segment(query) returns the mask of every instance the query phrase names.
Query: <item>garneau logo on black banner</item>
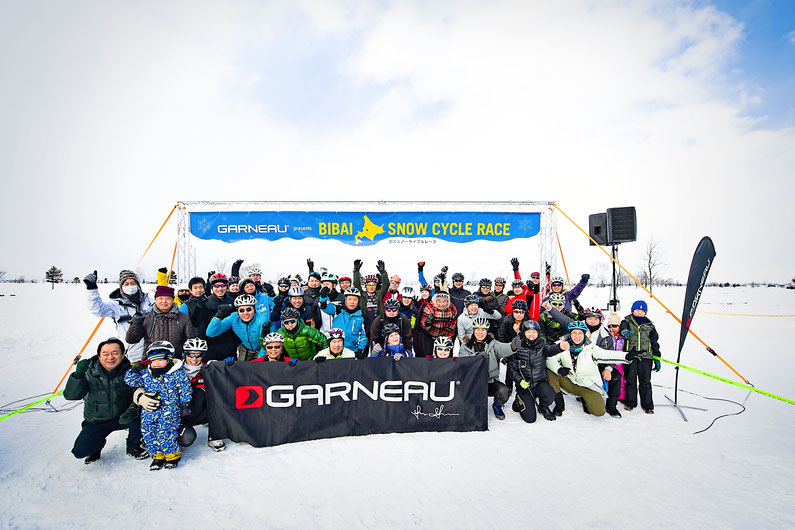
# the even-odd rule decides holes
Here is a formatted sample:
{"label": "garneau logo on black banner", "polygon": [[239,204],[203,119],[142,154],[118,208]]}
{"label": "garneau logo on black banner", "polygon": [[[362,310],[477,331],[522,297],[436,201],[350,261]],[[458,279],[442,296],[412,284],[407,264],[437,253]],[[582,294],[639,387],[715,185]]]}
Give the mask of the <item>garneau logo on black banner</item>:
{"label": "garneau logo on black banner", "polygon": [[261,386],[236,386],[236,409],[262,408],[266,405],[275,408],[302,407],[305,402],[312,402],[317,405],[329,405],[332,399],[339,399],[346,402],[359,400],[362,396],[374,401],[401,402],[409,401],[412,396],[419,396],[423,401],[448,402],[454,400],[456,387],[461,382],[454,380],[449,382],[446,395],[439,395],[436,382],[410,381],[373,381],[369,387],[358,381],[350,382],[335,382],[322,384],[290,385],[272,385],[265,388]]}

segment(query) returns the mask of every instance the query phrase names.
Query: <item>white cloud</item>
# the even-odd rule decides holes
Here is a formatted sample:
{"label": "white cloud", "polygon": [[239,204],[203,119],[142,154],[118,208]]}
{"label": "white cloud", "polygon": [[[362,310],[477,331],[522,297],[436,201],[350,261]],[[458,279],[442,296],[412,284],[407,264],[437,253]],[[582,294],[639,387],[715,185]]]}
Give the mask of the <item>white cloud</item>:
{"label": "white cloud", "polygon": [[[2,222],[16,228],[1,235],[3,246],[26,249],[2,268],[51,265],[53,249],[63,245],[62,259],[84,269],[87,255],[104,252],[95,241],[107,241],[109,267],[121,268],[145,246],[175,200],[200,199],[555,199],[580,222],[587,223],[587,215],[614,206],[637,205],[641,239],[653,234],[670,249],[671,275],[684,277],[693,247],[704,233],[713,236],[719,251],[713,275],[730,279],[790,275],[793,251],[776,243],[788,240],[795,224],[787,196],[792,197],[793,131],[755,130],[756,122],[742,117],[744,108],[765,96],[750,86],[738,95],[722,75],[742,34],[742,25],[714,8],[695,9],[690,3],[600,2],[591,4],[548,2],[401,2],[386,4],[308,2],[292,3],[246,3],[198,9],[192,4],[170,4],[149,8],[125,4],[29,7],[0,19],[0,65],[8,82],[0,84],[1,173],[15,186],[0,201]],[[372,98],[341,112],[337,128],[321,122],[286,123],[259,90],[263,83],[298,82],[269,58],[282,53],[289,34],[302,35],[311,58],[314,46],[342,42],[339,86],[366,87]],[[560,217],[558,223],[570,268],[582,270],[599,257]],[[159,263],[171,256],[173,232],[151,252]],[[325,78],[305,80],[322,84],[309,96],[323,98]],[[20,226],[15,221],[36,212],[38,221]],[[621,250],[627,258],[640,252],[640,244]]]}

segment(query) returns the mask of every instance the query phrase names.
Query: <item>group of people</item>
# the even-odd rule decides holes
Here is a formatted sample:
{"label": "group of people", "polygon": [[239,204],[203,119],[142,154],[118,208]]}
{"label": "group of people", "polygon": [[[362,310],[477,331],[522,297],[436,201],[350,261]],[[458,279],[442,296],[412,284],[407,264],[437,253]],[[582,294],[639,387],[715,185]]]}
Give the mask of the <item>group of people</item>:
{"label": "group of people", "polygon": [[[83,426],[71,452],[87,464],[98,460],[110,432],[128,429],[127,454],[138,459],[152,458],[150,470],[177,467],[183,450],[196,440],[195,426],[208,423],[202,367],[211,362],[319,362],[345,358],[390,357],[397,361],[407,357],[451,358],[481,355],[488,361],[488,393],[496,419],[505,419],[504,407],[516,388],[512,408],[527,423],[535,422],[538,413],[552,422],[565,411],[564,391],[581,402],[585,413],[620,418],[619,399],[627,412],[639,404],[648,415],[654,412],[650,372],[660,370],[658,336],[643,301],[634,302],[630,315],[604,314],[599,308],[583,308],[577,300],[590,278],[586,273],[570,291],[565,289],[562,277],[550,277],[542,292],[540,272],[534,272],[524,282],[515,257],[510,291],[504,277],[480,279],[474,293],[465,288],[463,274],[454,273],[448,286],[446,266],[427,284],[422,261],[417,264],[419,289],[402,285],[401,276],[388,274],[384,261],[376,261],[376,274],[361,275],[362,260],[353,260],[352,276],[338,276],[324,269],[316,272],[312,259],[307,259],[308,275],[305,281],[299,274],[280,278],[275,286],[262,280],[262,270],[252,265],[241,279],[242,260],[235,261],[230,276],[214,271],[191,279],[186,288],[176,291],[168,285],[167,269],[160,269],[153,300],[143,291],[138,276],[130,270],[120,271],[118,288],[105,300],[98,294],[96,270],[84,278],[91,313],[114,320],[119,337],[100,342],[96,356],[78,362],[66,385],[64,397],[85,400]],[[225,449],[224,441],[208,438],[208,444],[215,452]],[[500,380],[500,364],[506,365],[504,382]]]}

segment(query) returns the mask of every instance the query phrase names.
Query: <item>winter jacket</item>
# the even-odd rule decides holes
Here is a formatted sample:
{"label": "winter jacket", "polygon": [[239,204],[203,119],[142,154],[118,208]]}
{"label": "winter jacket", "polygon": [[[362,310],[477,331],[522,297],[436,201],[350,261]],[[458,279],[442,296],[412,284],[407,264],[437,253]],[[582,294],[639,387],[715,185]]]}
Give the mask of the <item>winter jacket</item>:
{"label": "winter jacket", "polygon": [[398,356],[398,361],[400,356],[407,357],[414,357],[413,351],[402,344],[394,346],[388,345],[381,348],[377,350],[374,349],[370,355],[370,357],[394,357]]}
{"label": "winter jacket", "polygon": [[[104,302],[100,297],[97,289],[87,290],[88,305],[91,313],[98,317],[112,318],[115,323],[118,337],[125,338],[133,317],[135,313],[147,314],[152,311],[153,303],[147,294],[139,290],[141,302],[137,304],[130,300],[118,289],[114,290],[109,296],[109,302]],[[140,340],[134,343],[126,343],[126,355],[130,362],[138,362],[142,357],[144,350],[144,342]]]}
{"label": "winter jacket", "polygon": [[[523,294],[530,292],[531,296],[525,298],[528,304],[530,319],[537,321],[539,320],[541,308],[540,309],[541,297],[539,296],[540,288],[540,284],[531,284],[530,286],[525,285]],[[514,275],[515,279],[523,280],[518,270],[514,270]]]}
{"label": "winter jacket", "polygon": [[451,338],[455,337],[457,316],[458,312],[451,303],[445,310],[438,309],[432,302],[425,306],[422,317],[421,322],[422,327],[431,337],[436,338],[440,336],[446,336]]}
{"label": "winter jacket", "polygon": [[517,385],[523,380],[527,381],[530,385],[531,390],[539,383],[546,381],[546,358],[559,354],[562,350],[556,345],[547,345],[541,335],[532,341],[522,336],[520,346],[509,360],[509,363],[513,370],[509,371],[514,381]]}
{"label": "winter jacket", "polygon": [[204,361],[217,360],[221,360],[234,355],[240,340],[234,332],[230,329],[219,335],[214,337],[208,337],[206,332],[220,305],[233,305],[233,299],[228,293],[222,298],[212,295],[201,297],[197,300],[195,311],[191,312],[191,322],[196,330],[196,336],[207,340],[208,345],[208,349],[204,356]]}
{"label": "winter jacket", "polygon": [[355,358],[355,353],[351,350],[345,347],[344,347],[340,355],[336,357],[332,355],[329,348],[325,348],[316,354],[315,359],[321,357],[334,360],[338,359],[347,358]]}
{"label": "winter jacket", "polygon": [[[565,297],[565,302],[564,307],[565,311],[570,312],[572,311],[572,304],[573,300],[578,298],[587,284],[587,282],[581,281],[576,284],[575,287],[570,290],[563,293]],[[548,301],[548,294],[544,299],[544,301]]]}
{"label": "winter jacket", "polygon": [[[511,311],[511,313],[505,315],[501,320],[498,327],[496,337],[499,342],[509,342],[518,334],[513,327],[516,322]],[[521,332],[521,324],[529,319],[529,318],[526,312],[522,319],[518,322]]]}
{"label": "winter jacket", "polygon": [[364,319],[359,308],[352,311],[343,306],[337,306],[329,303],[324,310],[324,314],[333,315],[332,327],[338,328],[343,330],[345,334],[344,343],[344,347],[354,351],[363,351],[367,345],[368,341],[366,331],[364,327]]}
{"label": "winter jacket", "polygon": [[[432,296],[440,292],[449,292],[448,288],[445,284],[441,284],[438,291],[435,289],[435,285],[431,285],[432,290],[431,291]],[[423,285],[430,284],[426,280],[423,272],[421,270],[418,274],[418,277],[420,286]]]}
{"label": "winter jacket", "polygon": [[[372,299],[368,305],[368,294],[362,285],[361,276],[359,271],[353,272],[353,281],[352,286],[362,290],[362,295],[360,298],[360,305],[363,315],[368,315],[368,309],[371,314],[383,313],[383,303],[384,297],[389,287],[389,281],[387,272],[380,274],[380,287],[373,296]],[[371,322],[372,318],[367,321],[368,326]]]}
{"label": "winter jacket", "polygon": [[505,308],[507,303],[511,296],[503,291],[504,292],[498,293],[494,293],[497,310],[498,309],[504,316],[505,312]]}
{"label": "winter jacket", "polygon": [[501,314],[495,308],[491,313],[487,313],[484,309],[478,307],[478,311],[473,316],[465,309],[463,313],[460,314],[457,320],[457,331],[458,337],[461,342],[467,342],[473,333],[474,327],[473,321],[477,318],[482,317],[491,320],[498,320],[501,318]]}
{"label": "winter jacket", "polygon": [[125,382],[131,387],[143,387],[146,393],[157,393],[160,404],[159,410],[173,410],[179,415],[180,403],[190,403],[192,392],[190,381],[182,368],[183,360],[175,359],[171,368],[164,374],[158,377],[153,376],[150,368],[146,368],[137,374],[128,370],[124,377]]}
{"label": "winter jacket", "polygon": [[[572,360],[573,354],[568,350],[562,352],[547,359],[546,364],[549,369],[556,374],[560,367],[568,367],[571,371],[567,377],[575,384],[596,391],[605,396],[601,372],[599,364],[627,363],[624,353],[600,348],[586,338],[581,350],[576,356],[576,368]],[[571,344],[572,349],[576,346]]]}
{"label": "winter jacket", "polygon": [[464,307],[464,302],[467,295],[473,294],[466,289],[462,288],[458,288],[452,287],[449,291],[450,298],[452,305],[454,305],[458,314],[462,314]]}
{"label": "winter jacket", "polygon": [[298,359],[304,361],[313,359],[317,352],[328,346],[327,340],[323,334],[318,330],[308,326],[302,321],[299,320],[296,328],[291,332],[287,331],[283,325],[277,332],[284,337],[283,349],[289,357]]}
{"label": "winter jacket", "polygon": [[[331,290],[327,297],[319,297],[316,303],[317,307],[316,312],[320,317],[321,324],[319,329],[324,333],[333,327],[333,318],[336,314],[336,310],[344,305],[344,296],[335,289]],[[328,312],[329,305],[334,312]]]}
{"label": "winter jacket", "polygon": [[[316,329],[320,328],[322,324],[320,316],[320,311],[318,306],[307,302],[307,298],[305,296],[304,301],[300,307],[296,308],[300,314],[300,318],[306,325]],[[270,315],[271,322],[276,323],[280,323],[281,319],[281,314],[283,310],[289,307],[293,307],[289,300],[289,297],[277,296],[274,301],[274,305]]]}
{"label": "winter jacket", "polygon": [[[189,316],[179,311],[176,305],[172,305],[168,313],[162,313],[156,306],[152,312],[148,313],[142,317],[134,317],[127,332],[126,339],[128,343],[134,343],[143,339],[145,350],[154,341],[169,341],[175,348],[175,358],[182,358],[183,344],[189,338],[195,337],[197,334],[191,323]],[[145,351],[142,360],[146,359]]]}
{"label": "winter jacket", "polygon": [[630,330],[630,336],[625,343],[624,351],[632,351],[639,352],[638,358],[650,359],[654,356],[660,356],[660,352],[658,340],[658,333],[652,321],[647,318],[644,323],[640,324],[636,321],[634,316],[631,314],[626,316],[620,325],[620,331]]}
{"label": "winter jacket", "polygon": [[502,317],[501,307],[498,307],[497,300],[491,291],[487,294],[485,294],[479,289],[473,293],[478,296],[480,308],[484,310],[486,313],[491,314],[496,310],[499,311]]}
{"label": "winter jacket", "polygon": [[98,355],[96,355],[89,359],[89,366],[83,377],[79,377],[74,373],[70,374],[63,393],[64,398],[68,400],[75,400],[84,399],[83,415],[86,422],[92,424],[107,422],[118,418],[127,410],[135,407],[132,403],[133,389],[126,385],[124,380],[125,374],[132,364],[125,356],[115,369],[109,372],[100,364]]}
{"label": "winter jacket", "polygon": [[479,342],[473,337],[466,343],[461,345],[459,356],[462,357],[480,355],[487,359],[488,363],[489,378],[488,382],[499,381],[500,363],[500,359],[508,357],[514,354],[511,343],[502,343],[487,336],[483,342]]}
{"label": "winter jacket", "polygon": [[397,325],[400,331],[402,343],[410,350],[413,349],[413,338],[411,325],[409,319],[399,313],[396,317],[391,318],[383,314],[380,315],[373,320],[370,330],[370,338],[373,345],[378,344],[384,345],[385,338],[382,332],[383,326],[388,323],[392,323]]}
{"label": "winter jacket", "polygon": [[[555,319],[551,312],[552,311],[559,311],[553,308],[551,311],[543,311],[539,319],[541,334],[547,342],[549,344],[553,344],[558,341],[561,337],[567,334],[567,325],[562,324],[560,321]],[[571,320],[577,320],[577,315],[570,312],[563,310],[565,311],[559,313]]]}
{"label": "winter jacket", "polygon": [[222,320],[214,316],[208,327],[206,332],[208,337],[216,337],[231,329],[237,336],[245,348],[257,351],[261,349],[260,341],[263,325],[267,324],[269,330],[270,320],[264,315],[255,311],[254,318],[247,323],[242,320],[238,313],[233,313]]}
{"label": "winter jacket", "polygon": [[515,300],[523,300],[527,303],[528,307],[527,315],[532,319],[532,308],[535,303],[534,299],[536,298],[533,292],[525,285],[522,293],[518,295],[511,295],[506,302],[503,308],[505,314],[511,313],[513,309],[512,305]]}

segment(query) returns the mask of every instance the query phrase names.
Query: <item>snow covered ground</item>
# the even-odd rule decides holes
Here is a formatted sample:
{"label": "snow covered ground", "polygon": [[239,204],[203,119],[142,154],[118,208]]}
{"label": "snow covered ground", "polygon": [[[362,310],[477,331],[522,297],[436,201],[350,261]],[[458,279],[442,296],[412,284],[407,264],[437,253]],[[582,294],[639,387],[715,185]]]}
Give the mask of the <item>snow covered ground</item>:
{"label": "snow covered ground", "polygon": [[[205,446],[206,429],[200,428],[198,442],[186,451],[178,469],[150,473],[147,463],[124,456],[124,433],[112,434],[99,462],[88,467],[69,453],[82,420],[82,406],[58,413],[30,412],[0,421],[0,525],[13,528],[92,527],[138,528],[143,526],[239,528],[244,525],[272,528],[426,527],[431,528],[556,527],[699,527],[768,528],[795,527],[795,450],[795,406],[757,394],[752,394],[742,415],[720,419],[710,430],[694,436],[717,416],[740,410],[733,404],[681,393],[680,403],[706,408],[706,412],[688,411],[688,424],[667,403],[675,372],[665,364],[653,378],[656,414],[649,417],[637,409],[620,419],[587,417],[575,401],[567,398],[567,413],[556,421],[527,425],[512,411],[504,422],[490,417],[489,432],[399,434],[322,440],[265,448],[229,443],[227,451],[215,454]],[[51,391],[97,321],[87,310],[83,285],[0,285],[0,404]],[[795,292],[771,288],[706,289],[693,330],[757,387],[794,399],[791,341],[795,319],[712,315],[705,312],[752,314],[795,314]],[[744,401],[747,391],[684,371],[679,387],[704,396]],[[663,357],[675,357],[679,325],[653,301],[648,315],[659,327]],[[734,380],[735,376],[690,336],[681,361]],[[656,293],[676,314],[681,311],[684,288],[659,289]],[[584,305],[605,305],[608,289],[587,288],[581,299]],[[105,322],[85,353],[92,356],[99,340],[115,334],[112,322]],[[640,289],[628,288],[618,293],[626,308],[637,298],[649,299]],[[59,409],[71,404],[60,397],[52,401]],[[104,297],[111,289],[100,285]]]}

